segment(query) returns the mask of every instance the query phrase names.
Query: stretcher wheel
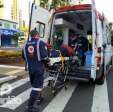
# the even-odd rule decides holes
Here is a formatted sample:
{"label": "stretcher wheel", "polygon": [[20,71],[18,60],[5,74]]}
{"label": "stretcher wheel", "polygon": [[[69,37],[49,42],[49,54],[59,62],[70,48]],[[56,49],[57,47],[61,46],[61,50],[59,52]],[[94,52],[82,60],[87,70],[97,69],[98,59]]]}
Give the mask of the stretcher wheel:
{"label": "stretcher wheel", "polygon": [[56,88],[55,88],[53,90],[52,88],[52,93],[55,97],[57,93],[57,92]]}
{"label": "stretcher wheel", "polygon": [[69,89],[68,88],[65,84],[65,90]]}

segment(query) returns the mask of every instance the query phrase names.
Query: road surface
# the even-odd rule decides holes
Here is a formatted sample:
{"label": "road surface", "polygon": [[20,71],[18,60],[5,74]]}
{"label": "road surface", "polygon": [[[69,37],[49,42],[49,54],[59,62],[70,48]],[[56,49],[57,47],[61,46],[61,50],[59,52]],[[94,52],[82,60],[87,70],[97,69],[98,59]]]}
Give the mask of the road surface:
{"label": "road surface", "polygon": [[[53,96],[51,92],[51,89],[47,87],[47,81],[49,77],[46,77],[44,85],[44,91],[43,93],[45,98],[43,103],[39,106],[40,110],[40,112],[113,112],[113,70],[111,70],[109,74],[108,74],[104,84],[102,86],[86,83],[71,82],[68,86],[68,88],[66,91],[64,88],[59,91],[56,96]],[[0,112],[24,112],[25,109],[28,101],[30,91],[31,91],[28,75],[28,73],[24,72],[24,68],[22,67],[14,67],[0,66],[0,83],[1,87],[7,82],[10,86],[11,84],[11,90],[8,94],[2,93],[0,99],[4,99],[9,97],[10,99],[11,100],[6,100],[7,102],[2,101],[0,100],[1,105],[0,106]],[[15,77],[21,74],[25,76],[24,78],[21,78]]]}

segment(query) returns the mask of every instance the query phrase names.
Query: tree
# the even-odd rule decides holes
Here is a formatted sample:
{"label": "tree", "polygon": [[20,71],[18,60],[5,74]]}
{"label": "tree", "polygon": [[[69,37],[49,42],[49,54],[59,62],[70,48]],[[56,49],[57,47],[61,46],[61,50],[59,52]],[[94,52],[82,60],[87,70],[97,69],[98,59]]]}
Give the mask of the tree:
{"label": "tree", "polygon": [[40,0],[40,6],[44,8],[48,9],[48,4],[49,0]]}
{"label": "tree", "polygon": [[63,6],[69,5],[69,0],[52,0],[50,4],[49,1],[50,0],[40,0],[40,6],[49,10],[54,9],[56,10],[56,8]]}
{"label": "tree", "polygon": [[59,7],[60,7],[64,6],[69,5],[69,0],[52,0],[51,7],[51,9],[55,9],[55,10]]}

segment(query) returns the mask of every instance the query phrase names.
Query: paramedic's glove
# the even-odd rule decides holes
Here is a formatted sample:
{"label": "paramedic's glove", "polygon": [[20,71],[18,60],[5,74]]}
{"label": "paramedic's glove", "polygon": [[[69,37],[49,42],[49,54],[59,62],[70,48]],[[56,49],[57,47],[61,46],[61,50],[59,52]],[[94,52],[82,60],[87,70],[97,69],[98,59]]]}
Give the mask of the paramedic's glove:
{"label": "paramedic's glove", "polygon": [[43,62],[46,68],[48,68],[50,65],[50,61],[48,57],[45,61],[44,59]]}
{"label": "paramedic's glove", "polygon": [[46,65],[47,69],[48,68],[51,66],[50,59],[48,59]]}

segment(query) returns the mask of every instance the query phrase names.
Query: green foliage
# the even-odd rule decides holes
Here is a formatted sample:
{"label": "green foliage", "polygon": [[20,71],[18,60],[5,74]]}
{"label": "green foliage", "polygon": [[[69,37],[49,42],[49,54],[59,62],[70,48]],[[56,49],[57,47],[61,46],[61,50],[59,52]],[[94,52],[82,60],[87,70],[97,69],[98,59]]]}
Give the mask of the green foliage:
{"label": "green foliage", "polygon": [[48,9],[48,1],[50,0],[40,0],[40,6],[44,8]]}
{"label": "green foliage", "polygon": [[52,0],[52,2],[53,3],[49,4],[49,0],[40,0],[40,6],[49,10],[58,8],[59,7],[69,5],[69,0]]}
{"label": "green foliage", "polygon": [[51,9],[56,9],[56,8],[64,6],[69,5],[69,0],[53,0],[51,5]]}
{"label": "green foliage", "polygon": [[21,35],[19,33],[15,33],[13,36],[13,38],[17,38]]}

